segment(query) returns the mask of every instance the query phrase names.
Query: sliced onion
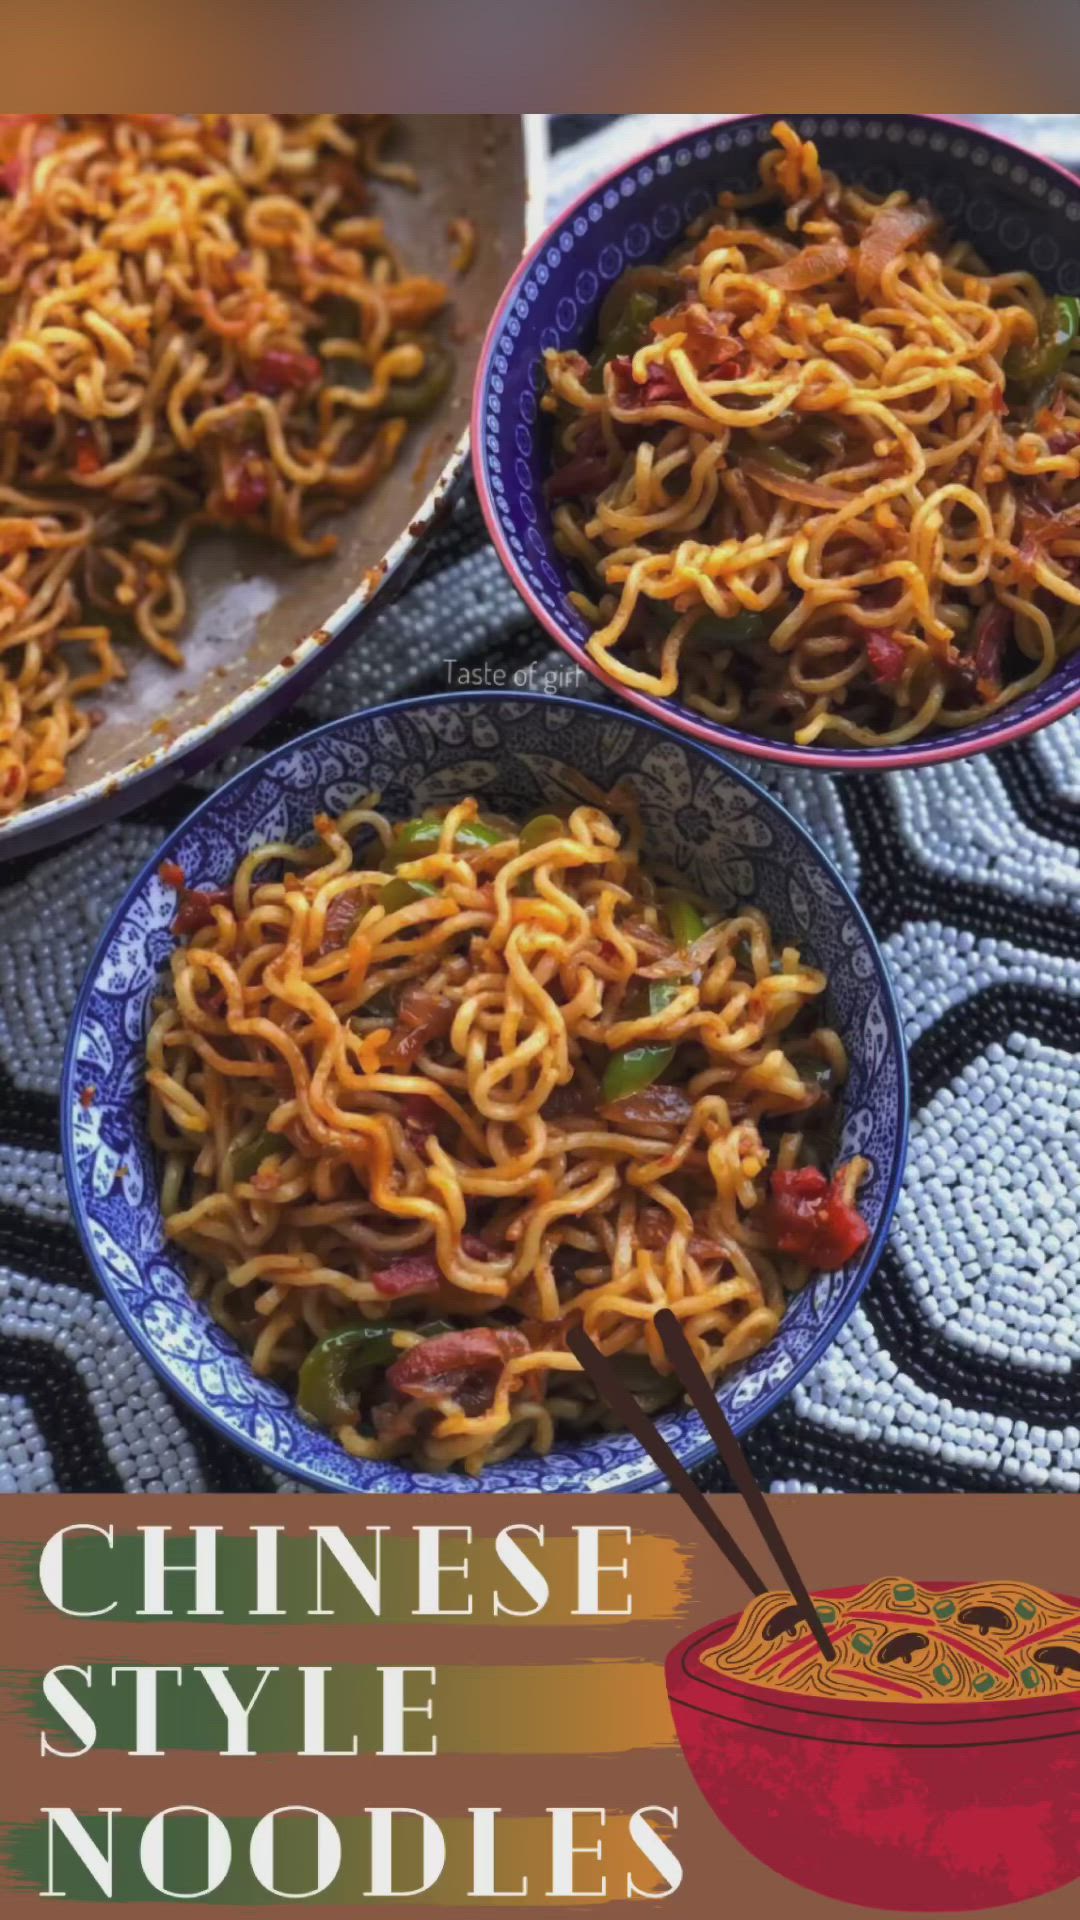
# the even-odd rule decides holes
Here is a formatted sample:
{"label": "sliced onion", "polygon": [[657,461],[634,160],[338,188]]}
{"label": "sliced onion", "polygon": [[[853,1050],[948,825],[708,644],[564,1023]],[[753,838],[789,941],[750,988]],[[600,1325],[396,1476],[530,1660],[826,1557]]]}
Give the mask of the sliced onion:
{"label": "sliced onion", "polygon": [[851,496],[823,482],[802,479],[793,475],[783,474],[747,455],[739,461],[739,469],[770,493],[806,505],[827,508],[835,508],[850,504]]}
{"label": "sliced onion", "polygon": [[1020,516],[1021,527],[1025,540],[1029,537],[1040,544],[1052,541],[1055,537],[1074,534],[1080,523],[1080,504],[1057,509],[1048,505],[1045,509],[1041,507],[1022,508]]}
{"label": "sliced onion", "polygon": [[[622,924],[621,930],[634,945],[639,954],[649,959],[669,956],[678,951],[672,941],[658,930],[650,926],[646,921],[628,920]],[[683,956],[683,969],[685,972],[685,956]],[[644,971],[638,967],[637,972]]]}
{"label": "sliced onion", "polygon": [[792,292],[802,291],[838,279],[847,271],[851,258],[850,250],[842,240],[836,238],[800,249],[778,265],[758,273],[754,276],[783,291]]}
{"label": "sliced onion", "polygon": [[692,1115],[694,1103],[684,1089],[675,1085],[656,1083],[600,1108],[601,1116],[618,1124],[682,1128]]}
{"label": "sliced onion", "polygon": [[636,970],[639,977],[651,980],[685,979],[689,974],[698,972],[708,961],[721,943],[724,935],[722,924],[708,929],[687,949],[677,949],[646,967],[640,967]]}
{"label": "sliced onion", "polygon": [[868,231],[857,250],[856,265],[856,287],[860,299],[869,299],[879,286],[883,272],[893,259],[913,245],[926,238],[936,224],[936,217],[931,210],[914,204],[881,207],[875,212]]}

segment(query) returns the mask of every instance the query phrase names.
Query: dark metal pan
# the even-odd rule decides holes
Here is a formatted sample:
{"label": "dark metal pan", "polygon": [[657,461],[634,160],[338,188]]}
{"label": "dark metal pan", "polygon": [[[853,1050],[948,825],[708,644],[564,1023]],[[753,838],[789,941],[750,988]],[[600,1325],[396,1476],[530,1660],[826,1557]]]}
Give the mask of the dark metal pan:
{"label": "dark metal pan", "polygon": [[488,318],[525,241],[527,195],[521,124],[517,116],[402,116],[395,153],[413,163],[422,181],[419,194],[391,185],[380,189],[380,204],[392,236],[413,268],[446,274],[453,249],[446,233],[450,220],[465,214],[475,222],[479,239],[474,264],[453,286],[450,325],[457,358],[453,386],[434,414],[413,430],[395,466],[370,496],[334,521],[339,547],[330,558],[303,563],[247,535],[208,534],[193,544],[184,572],[191,605],[182,641],[186,663],[178,671],[135,645],[126,650],[130,677],[95,700],[106,716],[70,762],[66,783],[0,826],[0,860],[60,842],[130,808],[221,754],[290,703],[342,647],[356,640],[367,615],[401,585],[466,465],[468,413],[474,376]]}

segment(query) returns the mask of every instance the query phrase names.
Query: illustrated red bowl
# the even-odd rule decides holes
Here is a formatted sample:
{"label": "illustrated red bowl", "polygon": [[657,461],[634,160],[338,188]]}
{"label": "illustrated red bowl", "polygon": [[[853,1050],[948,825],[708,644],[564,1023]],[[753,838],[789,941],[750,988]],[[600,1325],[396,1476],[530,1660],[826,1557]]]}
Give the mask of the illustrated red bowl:
{"label": "illustrated red bowl", "polygon": [[[719,1820],[744,1847],[778,1874],[823,1896],[875,1909],[928,1912],[978,1911],[1037,1897],[1080,1878],[1080,1695],[949,1705],[841,1702],[791,1694],[726,1677],[704,1664],[702,1656],[728,1639],[739,1622],[736,1615],[698,1631],[675,1647],[666,1664],[667,1687],[678,1737],[695,1780]],[[842,1602],[861,1589],[848,1587],[821,1593],[820,1598]],[[946,1591],[958,1582],[926,1581],[932,1591]]]}

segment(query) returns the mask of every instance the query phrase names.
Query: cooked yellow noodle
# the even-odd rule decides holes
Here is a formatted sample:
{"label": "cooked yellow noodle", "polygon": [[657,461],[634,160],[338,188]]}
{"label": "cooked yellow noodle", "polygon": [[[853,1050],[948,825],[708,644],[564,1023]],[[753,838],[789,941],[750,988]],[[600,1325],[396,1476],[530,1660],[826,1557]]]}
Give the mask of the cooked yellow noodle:
{"label": "cooked yellow noodle", "polygon": [[[1006,363],[1034,347],[1045,294],[1026,272],[993,273],[899,191],[880,199],[824,170],[814,145],[778,122],[756,194],[726,196],[695,224],[668,268],[631,268],[626,288],[661,298],[661,314],[591,369],[579,352],[547,351],[545,408],[558,418],[552,496],[557,545],[592,578],[572,602],[595,626],[587,650],[622,686],[682,702],[725,725],[808,744],[887,746],[979,722],[1039,685],[1080,641],[1080,361],[1074,356],[1036,400],[1014,396]],[[824,267],[812,285],[776,286],[761,275],[791,273],[820,249]],[[911,236],[873,269],[885,223],[911,217]],[[730,640],[716,623],[757,615],[757,624]]]}
{"label": "cooked yellow noodle", "polygon": [[817,1602],[837,1656],[827,1661],[804,1623],[795,1621],[791,1593],[770,1591],[750,1603],[730,1640],[701,1656],[705,1665],[722,1675],[787,1693],[878,1702],[913,1700],[937,1704],[1028,1699],[1050,1694],[1080,1693],[1080,1606],[1021,1581],[986,1581],[948,1587],[944,1591],[897,1579],[881,1579],[843,1600]]}
{"label": "cooked yellow noodle", "polygon": [[251,528],[305,558],[332,552],[336,538],[311,522],[372,488],[395,460],[407,424],[395,399],[411,381],[414,395],[449,363],[418,336],[449,297],[442,280],[407,273],[370,202],[370,178],[412,178],[381,160],[385,119],[329,115],[23,115],[0,120],[0,818],[57,785],[95,718],[83,697],[125,677],[116,638],[138,639],[175,664],[187,605],[179,568],[193,528],[209,524]]}
{"label": "cooked yellow noodle", "polygon": [[[292,1382],[315,1343],[340,1327],[391,1326],[396,1355],[407,1353],[434,1312],[453,1329],[500,1328],[507,1351],[484,1392],[447,1390],[430,1405],[405,1404],[382,1384],[333,1425],[348,1450],[372,1458],[408,1452],[430,1469],[483,1464],[604,1418],[565,1338],[580,1323],[608,1354],[637,1356],[661,1399],[673,1392],[653,1317],[671,1305],[711,1380],[770,1341],[809,1263],[780,1249],[768,1182],[806,1164],[831,1127],[847,1064],[843,1043],[815,1010],[828,983],[750,907],[711,927],[687,957],[662,930],[671,892],[639,862],[640,827],[628,802],[596,796],[537,846],[506,821],[486,818],[487,845],[454,847],[479,814],[470,798],[446,812],[436,845],[396,865],[396,879],[429,889],[386,910],[380,903],[394,830],[372,799],[335,822],[319,817],[313,846],[272,845],[247,855],[222,898],[181,891],[178,947],[146,1044],[152,1137],[162,1157],[162,1204],[168,1235],[186,1251],[195,1290],[251,1354],[257,1372]],[[674,1063],[658,1082],[612,1104],[598,1084],[612,1056],[649,1042],[675,1046]],[[374,1277],[413,1258],[430,1263],[430,1286],[420,1297],[389,1297]],[[668,965],[676,977],[659,1012],[642,1003],[642,968]],[[867,1164],[855,1159],[833,1181],[838,1206],[850,1209]],[[418,1018],[424,1030],[414,1059],[398,1050]]]}

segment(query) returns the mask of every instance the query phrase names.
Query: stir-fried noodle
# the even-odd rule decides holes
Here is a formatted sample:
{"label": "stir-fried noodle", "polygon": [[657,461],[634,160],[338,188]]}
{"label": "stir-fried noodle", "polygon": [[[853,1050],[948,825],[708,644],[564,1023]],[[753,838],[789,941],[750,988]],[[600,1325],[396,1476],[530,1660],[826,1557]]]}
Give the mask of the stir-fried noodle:
{"label": "stir-fried noodle", "polygon": [[305,558],[330,553],[336,540],[311,522],[369,491],[393,463],[408,422],[445,391],[451,368],[445,350],[422,332],[448,299],[442,280],[405,271],[371,202],[370,179],[409,177],[380,158],[387,122],[322,115],[17,115],[0,120],[0,818],[57,785],[95,718],[84,697],[125,676],[117,638],[135,637],[175,664],[186,610],[179,565],[193,530],[202,524],[250,528]]}
{"label": "stir-fried noodle", "polygon": [[1076,1603],[1017,1580],[988,1581],[940,1588],[897,1579],[881,1579],[842,1599],[821,1598],[816,1604],[833,1645],[835,1659],[826,1659],[788,1592],[769,1592],[750,1602],[731,1637],[702,1656],[705,1664],[721,1676],[798,1695],[888,1703],[922,1702],[941,1705],[1028,1699],[1050,1694],[1080,1694],[1080,1612]]}
{"label": "stir-fried noodle", "polygon": [[171,976],[147,1041],[152,1137],[163,1159],[162,1205],[169,1235],[186,1251],[195,1289],[252,1356],[255,1372],[290,1382],[304,1411],[363,1458],[409,1453],[426,1467],[470,1469],[604,1418],[565,1340],[582,1323],[653,1409],[677,1394],[652,1319],[670,1305],[712,1380],[772,1340],[791,1295],[815,1268],[843,1265],[868,1237],[854,1203],[865,1161],[824,1173],[847,1058],[840,1037],[821,1021],[825,976],[775,940],[763,915],[750,907],[725,920],[650,875],[639,860],[640,828],[626,796],[516,825],[478,811],[475,799],[395,827],[370,799],[335,822],[320,816],[312,846],[270,845],[246,856],[227,890],[190,890],[175,867],[162,870],[180,896]]}
{"label": "stir-fried noodle", "polygon": [[722,724],[801,743],[879,747],[977,723],[1039,685],[1080,638],[1080,302],[1047,294],[1028,271],[989,272],[966,243],[951,241],[934,209],[898,191],[881,198],[823,168],[816,147],[779,122],[755,193],[723,195],[665,265],[635,265],[614,284],[601,309],[596,352],[548,351],[546,408],[555,416],[556,468],[549,484],[558,544],[594,584],[571,599],[595,627],[588,651],[622,686],[684,703]]}

